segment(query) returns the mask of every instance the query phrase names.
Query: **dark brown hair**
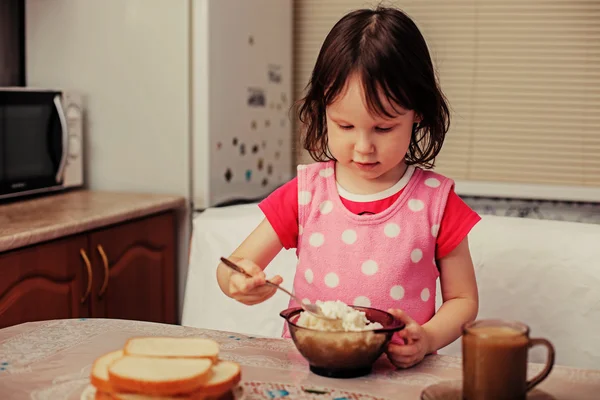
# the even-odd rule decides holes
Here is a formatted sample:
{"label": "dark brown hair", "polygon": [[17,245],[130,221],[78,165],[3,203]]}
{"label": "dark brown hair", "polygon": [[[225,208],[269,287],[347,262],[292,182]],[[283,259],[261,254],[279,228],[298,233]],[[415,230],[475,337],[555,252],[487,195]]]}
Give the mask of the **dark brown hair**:
{"label": "dark brown hair", "polygon": [[334,102],[345,86],[349,76],[355,73],[361,78],[368,107],[373,114],[388,117],[395,117],[386,108],[380,97],[381,92],[391,103],[416,112],[421,118],[421,122],[414,125],[411,141],[405,158],[407,165],[415,164],[425,168],[433,167],[435,159],[441,149],[450,121],[448,106],[436,79],[433,65],[426,43],[417,26],[406,14],[396,8],[378,7],[374,10],[364,9],[351,12],[338,21],[327,36],[321,48],[310,80],[306,88],[306,96],[299,101],[299,119],[305,126],[303,137],[304,147],[315,161],[333,160],[327,144],[326,107]]}

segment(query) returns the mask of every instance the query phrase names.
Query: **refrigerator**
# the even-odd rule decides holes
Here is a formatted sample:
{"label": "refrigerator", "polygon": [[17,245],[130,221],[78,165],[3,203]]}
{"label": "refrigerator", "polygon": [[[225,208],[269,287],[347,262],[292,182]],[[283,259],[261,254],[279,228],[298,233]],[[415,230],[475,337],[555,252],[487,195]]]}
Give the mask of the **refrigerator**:
{"label": "refrigerator", "polygon": [[25,50],[27,86],[63,88],[80,92],[84,99],[84,138],[85,184],[89,189],[177,194],[187,197],[189,208],[179,220],[179,276],[180,310],[186,276],[192,211],[240,201],[252,201],[262,198],[293,177],[291,110],[292,98],[292,0],[26,0]]}

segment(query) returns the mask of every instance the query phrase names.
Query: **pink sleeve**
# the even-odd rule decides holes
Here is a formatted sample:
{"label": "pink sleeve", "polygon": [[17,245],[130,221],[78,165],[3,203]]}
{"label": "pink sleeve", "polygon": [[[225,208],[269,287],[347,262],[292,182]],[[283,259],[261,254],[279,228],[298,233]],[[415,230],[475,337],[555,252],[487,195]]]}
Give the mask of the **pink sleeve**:
{"label": "pink sleeve", "polygon": [[298,189],[297,178],[294,178],[282,186],[277,189],[265,199],[258,204],[260,208],[271,225],[277,234],[284,248],[288,249],[292,248],[296,248],[298,237]]}
{"label": "pink sleeve", "polygon": [[452,190],[449,194],[444,212],[438,233],[436,247],[436,259],[440,259],[445,257],[456,248],[469,233],[474,226],[480,221],[481,217],[473,210]]}

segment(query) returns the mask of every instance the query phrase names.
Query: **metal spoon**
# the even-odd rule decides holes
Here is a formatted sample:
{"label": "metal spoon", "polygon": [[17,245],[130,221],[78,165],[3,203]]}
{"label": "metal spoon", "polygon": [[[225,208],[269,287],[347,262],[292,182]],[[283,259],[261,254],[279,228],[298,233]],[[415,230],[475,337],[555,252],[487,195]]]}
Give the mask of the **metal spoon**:
{"label": "metal spoon", "polygon": [[[274,287],[284,292],[299,303],[302,309],[318,318],[329,320],[336,320],[336,318],[329,317],[323,314],[319,306],[315,304],[306,304],[296,296],[284,288],[267,280],[266,279],[266,284]],[[220,257],[221,261],[227,266],[235,271],[245,275],[250,278],[253,278],[253,276],[249,274],[235,263],[227,259],[228,258]]]}

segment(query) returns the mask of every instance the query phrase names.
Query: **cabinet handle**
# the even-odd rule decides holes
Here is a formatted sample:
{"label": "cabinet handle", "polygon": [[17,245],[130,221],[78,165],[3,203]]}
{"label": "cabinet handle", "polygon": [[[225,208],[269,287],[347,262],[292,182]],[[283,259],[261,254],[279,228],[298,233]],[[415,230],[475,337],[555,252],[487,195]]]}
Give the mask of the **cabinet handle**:
{"label": "cabinet handle", "polygon": [[84,249],[80,249],[80,254],[85,264],[87,270],[88,278],[87,288],[85,293],[82,297],[80,301],[81,301],[81,304],[85,303],[87,299],[88,298],[92,288],[92,270],[90,261]]}
{"label": "cabinet handle", "polygon": [[105,293],[108,286],[109,278],[109,270],[108,259],[104,250],[102,246],[98,244],[97,249],[97,250],[101,257],[103,262],[104,270],[104,281],[102,286],[99,292],[98,297],[101,298],[104,294]]}

